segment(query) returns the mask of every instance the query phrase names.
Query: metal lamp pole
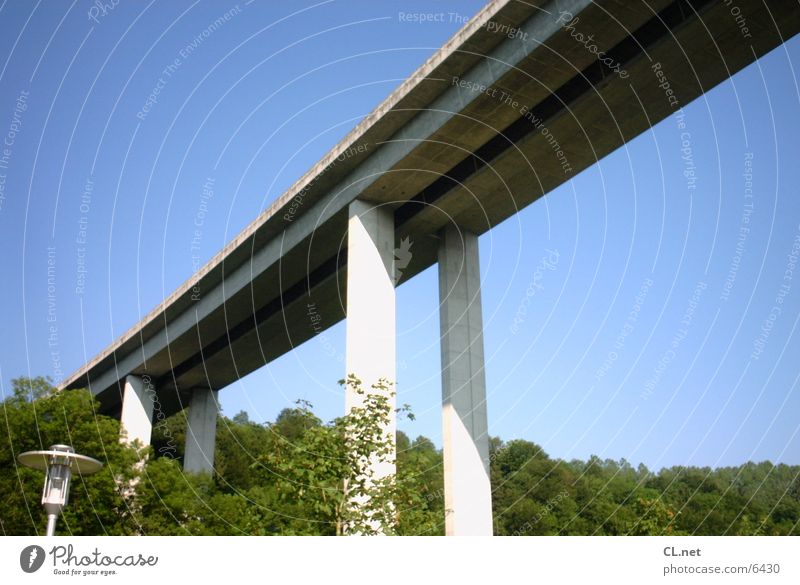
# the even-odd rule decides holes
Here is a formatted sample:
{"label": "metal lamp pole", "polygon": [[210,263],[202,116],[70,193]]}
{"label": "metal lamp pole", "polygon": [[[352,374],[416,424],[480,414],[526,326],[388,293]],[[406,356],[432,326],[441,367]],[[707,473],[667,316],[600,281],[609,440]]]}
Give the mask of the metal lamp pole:
{"label": "metal lamp pole", "polygon": [[54,536],[57,519],[63,508],[67,503],[72,472],[83,476],[95,473],[101,469],[103,465],[100,461],[84,455],[76,454],[73,448],[67,445],[52,445],[48,451],[31,451],[20,454],[17,458],[21,464],[34,469],[46,471],[45,483],[42,495],[42,503],[48,516],[47,531],[47,536]]}

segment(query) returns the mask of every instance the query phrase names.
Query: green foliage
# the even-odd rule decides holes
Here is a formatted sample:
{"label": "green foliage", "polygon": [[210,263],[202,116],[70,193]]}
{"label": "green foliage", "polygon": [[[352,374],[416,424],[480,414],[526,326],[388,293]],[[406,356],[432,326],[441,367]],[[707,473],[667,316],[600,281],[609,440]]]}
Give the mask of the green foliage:
{"label": "green foliage", "polygon": [[[43,474],[17,465],[19,452],[46,448],[55,443],[65,443],[106,463],[101,474],[73,480],[69,503],[57,528],[60,534],[332,535],[345,533],[443,535],[445,513],[441,451],[425,436],[412,440],[402,432],[391,438],[383,431],[391,413],[393,390],[385,380],[367,392],[352,375],[345,383],[363,402],[344,416],[325,424],[305,401],[283,410],[272,423],[257,424],[244,413],[218,419],[214,475],[183,473],[181,466],[186,430],[186,411],[155,424],[151,448],[144,450],[147,459],[140,462],[137,451],[119,442],[119,422],[97,413],[98,405],[87,391],[56,392],[45,378],[12,380],[12,392],[2,403],[0,441],[0,530],[4,534],[28,535],[41,534],[46,523],[40,502]],[[800,534],[800,467],[765,462],[722,468],[671,467],[654,473],[642,465],[593,457],[587,461],[551,459],[538,445],[527,441],[490,439],[490,463],[496,535],[655,535],[708,534],[768,535]],[[396,463],[397,475],[381,478],[370,475],[372,463]],[[398,411],[410,415],[407,406]]]}
{"label": "green foliage", "polygon": [[510,441],[506,443],[492,439],[491,464],[496,534],[631,535],[721,535],[725,534],[774,535],[800,534],[799,466],[747,463],[738,467],[717,469],[686,467],[667,468],[654,475],[643,464],[634,469],[627,461],[602,460],[593,456],[587,462],[551,459],[535,444],[525,441]]}
{"label": "green foliage", "polygon": [[[344,452],[346,447],[345,438],[338,425],[323,425],[313,414],[307,404],[299,404],[298,408],[282,412],[272,429],[276,435],[271,448],[263,453],[256,464],[269,474],[264,485],[272,485],[275,494],[257,494],[266,503],[276,503],[287,512],[283,533],[290,534],[336,534],[341,532],[345,498],[343,482],[347,474]],[[287,436],[281,435],[281,430],[287,432]]]}
{"label": "green foliage", "polygon": [[397,480],[393,497],[397,520],[395,530],[398,535],[443,535],[445,517],[442,454],[429,439],[420,436],[412,442],[401,431],[397,436]]}
{"label": "green foliage", "polygon": [[4,534],[30,535],[41,534],[45,525],[45,516],[40,502],[43,483],[43,473],[19,466],[16,459],[21,452],[48,449],[52,444],[69,443],[80,453],[91,454],[106,463],[100,473],[85,478],[73,476],[69,502],[60,521],[60,532],[70,534],[128,534],[131,528],[131,498],[125,495],[125,486],[136,476],[134,465],[137,459],[135,450],[119,443],[119,423],[112,418],[96,414],[98,405],[87,391],[55,393],[48,380],[41,378],[29,379],[19,378],[12,381],[12,396],[1,403],[0,421],[3,427],[0,437],[0,495],[4,504],[0,507],[0,527]]}
{"label": "green foliage", "polygon": [[[390,421],[393,390],[387,381],[381,380],[368,391],[363,389],[360,380],[352,375],[342,382],[360,402],[345,415],[324,426],[313,414],[308,403],[299,403],[296,409],[283,411],[272,428],[280,438],[258,461],[272,474],[278,501],[298,516],[283,533],[296,534],[408,534],[419,530],[427,533],[436,532],[434,517],[436,509],[434,501],[422,493],[422,482],[431,478],[430,469],[441,467],[430,462],[440,458],[433,445],[424,443],[404,450],[400,463],[395,458],[395,437],[386,434],[385,429]],[[397,464],[402,475],[376,476],[373,470],[379,466]]]}
{"label": "green foliage", "polygon": [[393,502],[397,486],[395,473],[381,476],[376,474],[376,468],[388,466],[391,470],[395,470],[395,436],[386,433],[392,414],[391,400],[395,394],[387,380],[379,380],[369,392],[364,390],[359,379],[350,373],[347,380],[341,382],[354,395],[358,397],[360,405],[351,407],[346,415],[335,420],[332,427],[341,441],[341,464],[343,496],[337,519],[337,535],[346,533],[367,535],[396,533],[396,516]]}

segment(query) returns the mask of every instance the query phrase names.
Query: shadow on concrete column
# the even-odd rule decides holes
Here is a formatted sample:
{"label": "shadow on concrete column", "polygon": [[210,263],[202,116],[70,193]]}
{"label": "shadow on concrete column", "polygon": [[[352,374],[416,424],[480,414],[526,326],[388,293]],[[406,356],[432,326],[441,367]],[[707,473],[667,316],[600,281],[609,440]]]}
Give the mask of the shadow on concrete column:
{"label": "shadow on concrete column", "polygon": [[124,432],[120,440],[129,444],[137,440],[141,443],[141,447],[147,447],[151,444],[153,410],[156,392],[154,386],[149,377],[144,377],[130,375],[125,378],[120,422],[121,428]]}
{"label": "shadow on concrete column", "polygon": [[192,392],[189,404],[189,413],[187,419],[186,437],[184,459],[184,471],[191,472],[205,472],[212,473],[214,468],[214,456],[217,418],[219,410],[216,391],[209,388],[196,388]]}
{"label": "shadow on concrete column", "polygon": [[443,407],[443,439],[446,527],[446,535],[493,535],[491,492],[489,469],[489,450],[483,344],[478,239],[476,235],[450,226],[442,231],[438,258],[439,276]]}

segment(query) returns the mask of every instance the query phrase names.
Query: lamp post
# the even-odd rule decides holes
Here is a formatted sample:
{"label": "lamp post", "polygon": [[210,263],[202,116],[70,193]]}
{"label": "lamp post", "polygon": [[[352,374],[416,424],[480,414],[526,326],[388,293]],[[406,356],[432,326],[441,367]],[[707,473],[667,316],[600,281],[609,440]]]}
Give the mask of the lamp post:
{"label": "lamp post", "polygon": [[45,483],[42,495],[42,503],[48,516],[47,531],[47,536],[54,536],[57,519],[63,508],[67,503],[72,472],[82,475],[90,475],[100,470],[103,465],[100,461],[84,455],[76,454],[73,448],[67,445],[52,445],[49,450],[41,451],[31,451],[20,454],[17,458],[21,464],[34,469],[46,471]]}

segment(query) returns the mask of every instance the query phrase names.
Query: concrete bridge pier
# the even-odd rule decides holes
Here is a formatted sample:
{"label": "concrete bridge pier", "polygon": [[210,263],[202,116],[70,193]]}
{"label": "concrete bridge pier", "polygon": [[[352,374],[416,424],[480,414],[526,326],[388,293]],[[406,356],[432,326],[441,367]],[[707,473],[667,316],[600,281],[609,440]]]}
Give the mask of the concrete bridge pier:
{"label": "concrete bridge pier", "polygon": [[207,388],[195,388],[192,393],[189,405],[189,412],[187,420],[183,471],[213,473],[216,430],[219,407],[217,396],[218,391]]}
{"label": "concrete bridge pier", "polygon": [[[371,386],[383,378],[391,382],[393,391],[396,380],[396,329],[394,259],[394,248],[395,236],[393,211],[387,206],[383,207],[364,201],[356,200],[350,204],[347,241],[347,296],[346,373],[356,375],[362,382],[362,388],[367,392],[371,391]],[[376,479],[396,473],[394,463],[385,463],[374,467],[374,475]],[[362,398],[347,388],[345,398],[346,412],[362,404]],[[396,430],[394,415],[396,401],[393,397],[390,402],[392,410],[391,422],[384,429],[393,442]]]}
{"label": "concrete bridge pier", "polygon": [[446,535],[493,535],[491,491],[489,469],[489,443],[487,419],[478,243],[478,236],[450,225],[442,231],[438,254],[443,407],[443,439]]}

